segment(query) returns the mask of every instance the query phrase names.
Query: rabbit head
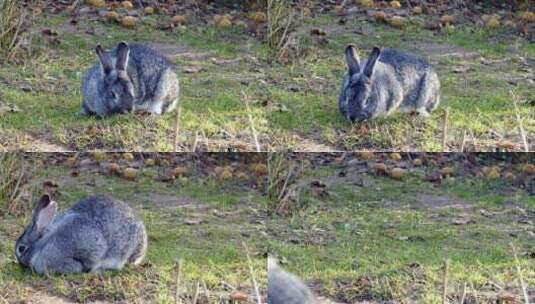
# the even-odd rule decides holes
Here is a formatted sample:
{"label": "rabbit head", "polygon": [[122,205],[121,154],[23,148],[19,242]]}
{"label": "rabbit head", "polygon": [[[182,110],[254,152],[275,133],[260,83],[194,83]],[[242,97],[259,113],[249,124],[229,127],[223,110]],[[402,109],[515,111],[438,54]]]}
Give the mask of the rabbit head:
{"label": "rabbit head", "polygon": [[96,52],[99,58],[102,71],[102,80],[99,86],[99,97],[100,101],[107,110],[107,114],[124,113],[128,112],[133,109],[135,94],[134,85],[127,72],[130,49],[126,42],[120,42],[117,47],[115,56],[110,52],[105,52],[101,45],[96,46]]}
{"label": "rabbit head", "polygon": [[377,107],[377,102],[375,98],[371,98],[373,85],[373,77],[375,66],[381,52],[379,48],[374,47],[366,62],[362,68],[355,45],[350,45],[345,49],[345,54],[348,67],[348,81],[344,87],[347,109],[346,114],[348,119],[352,121],[362,121],[372,117]]}
{"label": "rabbit head", "polygon": [[57,203],[51,200],[49,195],[44,194],[37,202],[35,208],[34,208],[31,222],[16,242],[15,251],[16,258],[20,264],[29,267],[33,252],[34,252],[36,243],[44,236],[47,228],[53,221],[57,212]]}

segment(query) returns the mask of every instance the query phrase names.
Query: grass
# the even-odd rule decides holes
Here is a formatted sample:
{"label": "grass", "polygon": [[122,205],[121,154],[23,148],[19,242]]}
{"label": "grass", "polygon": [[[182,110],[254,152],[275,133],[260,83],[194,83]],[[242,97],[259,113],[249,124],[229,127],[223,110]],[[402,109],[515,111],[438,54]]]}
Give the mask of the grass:
{"label": "grass", "polygon": [[72,169],[61,162],[52,165],[52,160],[61,156],[28,155],[27,161],[35,161],[39,158],[44,159],[47,168],[41,167],[40,174],[32,176],[29,183],[39,189],[44,181],[52,181],[58,184],[58,191],[53,194],[62,210],[83,197],[96,193],[105,193],[130,203],[144,220],[148,232],[149,244],[146,259],[140,266],[129,266],[120,271],[107,272],[97,275],[85,274],[77,275],[42,277],[20,267],[16,262],[13,254],[15,241],[29,219],[29,212],[18,216],[2,212],[0,224],[0,298],[9,302],[22,299],[28,300],[41,298],[56,302],[62,299],[78,302],[96,301],[111,302],[132,302],[175,303],[177,261],[181,259],[180,294],[182,300],[189,304],[198,288],[200,303],[222,303],[232,291],[239,290],[249,294],[251,302],[254,295],[248,263],[242,242],[246,243],[251,254],[255,277],[263,293],[267,284],[265,274],[264,241],[255,222],[258,215],[253,211],[261,209],[265,202],[263,198],[245,182],[235,181],[219,182],[203,173],[205,167],[190,165],[188,176],[173,184],[159,182],[154,179],[163,169],[159,166],[143,168],[139,181],[133,182],[99,173],[98,164],[82,166],[78,177],[71,177]]}
{"label": "grass", "polygon": [[[256,80],[259,75],[253,71],[257,54],[265,52],[259,42],[239,30],[221,31],[212,27],[192,27],[172,33],[154,29],[158,17],[149,17],[135,30],[128,30],[116,25],[90,21],[86,18],[79,18],[75,26],[69,24],[70,18],[65,14],[42,17],[36,21],[39,29],[50,28],[58,32],[61,43],[57,45],[50,45],[42,55],[23,66],[4,66],[0,72],[2,101],[16,106],[21,112],[10,112],[0,117],[0,147],[7,149],[18,147],[28,150],[90,150],[94,149],[160,151],[189,150],[196,132],[200,138],[199,149],[218,150],[247,150],[253,143],[249,128],[248,114],[240,92],[252,97],[259,86]],[[167,48],[172,54],[180,75],[182,112],[180,127],[180,147],[174,147],[174,135],[175,115],[171,113],[159,118],[130,115],[101,119],[86,117],[79,114],[82,99],[80,89],[81,80],[85,71],[96,62],[94,47],[98,42],[108,49],[122,41],[156,44],[156,48]],[[267,122],[261,106],[254,104],[250,107],[254,123],[261,140],[265,141]],[[181,72],[188,68],[201,71],[192,73]],[[90,30],[97,34],[86,34]]]}
{"label": "grass", "polygon": [[[443,260],[450,258],[448,298],[456,304],[460,299],[463,287],[466,283],[468,302],[477,298],[477,303],[494,303],[502,291],[514,293],[520,300],[522,294],[511,246],[513,243],[519,253],[519,261],[528,290],[533,290],[535,279],[531,225],[535,208],[535,201],[527,191],[504,181],[485,181],[478,177],[463,173],[453,180],[437,185],[422,180],[424,176],[439,169],[433,166],[422,168],[410,168],[403,182],[365,172],[362,165],[335,164],[322,158],[324,165],[319,165],[312,155],[308,158],[313,165],[299,182],[302,188],[301,203],[304,207],[291,217],[273,216],[267,226],[272,236],[269,249],[283,260],[283,267],[302,277],[317,294],[344,303],[369,300],[373,303],[386,301],[426,303],[442,303]],[[319,197],[310,185],[313,180],[326,184],[327,197]]]}
{"label": "grass", "polygon": [[[533,142],[535,131],[534,119],[530,104],[534,97],[533,84],[528,81],[535,52],[534,46],[505,29],[491,31],[462,24],[438,33],[422,29],[423,16],[401,30],[364,20],[356,15],[349,16],[343,25],[338,23],[340,18],[328,13],[318,13],[306,20],[300,31],[307,39],[298,39],[309,55],[288,66],[267,63],[268,46],[236,29],[225,31],[209,26],[191,26],[170,32],[155,29],[160,17],[145,17],[137,29],[129,30],[113,24],[79,18],[76,25],[71,25],[68,14],[61,13],[36,18],[36,29],[50,28],[57,32],[61,43],[42,48],[40,56],[22,66],[4,65],[0,74],[1,99],[8,107],[20,110],[5,113],[0,116],[0,149],[17,149],[45,151],[60,150],[83,150],[190,151],[195,141],[197,150],[256,150],[248,116],[249,110],[263,150],[295,150],[304,151],[373,149],[380,150],[441,151],[444,109],[449,108],[447,149],[486,151],[506,146],[514,150],[523,149],[511,92],[519,96],[519,114],[529,143]],[[161,118],[126,115],[103,119],[88,118],[78,114],[81,104],[80,84],[84,71],[95,63],[94,46],[99,42],[109,49],[122,40],[156,44],[155,48],[171,52],[180,72],[182,113],[180,121],[179,146],[174,148],[175,115],[168,114]],[[438,72],[442,84],[441,105],[428,120],[399,114],[358,124],[350,124],[339,115],[337,103],[342,77],[346,69],[343,50],[348,43],[357,43],[363,59],[374,45],[404,49],[418,53],[429,59]],[[308,35],[311,28],[326,30],[326,41]],[[250,111],[245,105],[245,97],[250,101]]]}
{"label": "grass", "polygon": [[[311,28],[318,28],[326,32],[325,40],[317,39],[309,45],[311,55],[292,66],[275,66],[268,71],[268,79],[273,83],[268,92],[269,100],[277,106],[269,114],[270,130],[281,149],[316,150],[320,149],[357,150],[366,149],[420,151],[442,151],[442,129],[444,108],[450,107],[448,148],[454,151],[460,149],[464,132],[468,135],[469,143],[465,148],[479,151],[494,150],[500,141],[514,142],[516,150],[522,149],[520,134],[510,93],[511,89],[521,96],[522,104],[519,109],[529,142],[533,141],[535,130],[532,110],[528,102],[533,99],[533,85],[528,82],[530,65],[523,62],[535,58],[535,47],[507,30],[490,31],[461,24],[454,29],[437,34],[423,29],[419,19],[402,30],[368,21],[355,15],[348,16],[344,25],[338,23],[340,18],[328,13],[319,13],[306,21],[301,32],[308,36]],[[348,43],[355,43],[361,51],[360,57],[365,59],[372,46],[397,48],[418,53],[429,59],[436,69],[441,80],[441,104],[438,110],[427,120],[400,114],[359,124],[350,124],[339,115],[337,102],[343,74],[347,70],[343,50]],[[459,72],[463,68],[470,68],[465,72]]]}

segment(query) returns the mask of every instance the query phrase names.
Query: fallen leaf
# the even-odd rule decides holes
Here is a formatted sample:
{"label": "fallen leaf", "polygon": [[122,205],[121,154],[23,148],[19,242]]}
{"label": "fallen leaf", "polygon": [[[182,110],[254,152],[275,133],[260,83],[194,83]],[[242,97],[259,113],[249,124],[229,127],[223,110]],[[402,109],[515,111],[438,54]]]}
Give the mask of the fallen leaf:
{"label": "fallen leaf", "polygon": [[470,66],[455,66],[452,68],[452,72],[457,73],[464,73],[472,69],[471,68]]}
{"label": "fallen leaf", "polygon": [[312,29],[310,33],[312,34],[310,35],[317,36],[325,36],[326,34],[326,32],[317,28],[313,28],[315,29]]}
{"label": "fallen leaf", "polygon": [[198,73],[204,71],[206,71],[206,69],[202,67],[184,67],[183,70],[184,73],[192,74],[194,73]]}
{"label": "fallen leaf", "polygon": [[248,301],[249,298],[247,294],[243,292],[239,291],[233,291],[230,296],[231,299],[235,301]]}
{"label": "fallen leaf", "polygon": [[469,218],[458,218],[460,219],[455,219],[451,221],[451,224],[456,225],[465,225],[470,224],[474,222],[473,219]]}

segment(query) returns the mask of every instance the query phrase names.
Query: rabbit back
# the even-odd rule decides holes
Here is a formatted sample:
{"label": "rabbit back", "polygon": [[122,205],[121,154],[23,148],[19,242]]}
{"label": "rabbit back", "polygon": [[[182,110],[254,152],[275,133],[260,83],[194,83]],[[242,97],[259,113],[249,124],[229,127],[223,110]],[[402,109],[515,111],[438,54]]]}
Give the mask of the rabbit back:
{"label": "rabbit back", "polygon": [[144,225],[136,216],[133,210],[123,202],[104,196],[93,196],[80,201],[64,213],[57,216],[52,224],[45,233],[44,237],[35,245],[34,254],[31,260],[31,267],[37,272],[42,274],[51,271],[62,273],[85,272],[91,272],[109,269],[120,269],[135,256],[135,260],[141,260],[144,254],[147,239]]}
{"label": "rabbit back", "polygon": [[312,304],[316,303],[314,298],[309,288],[302,283],[297,277],[292,274],[288,273],[277,267],[268,270],[268,304]]}
{"label": "rabbit back", "polygon": [[417,112],[421,114],[426,115],[436,108],[438,104],[440,86],[438,76],[428,61],[423,58],[416,55],[393,49],[386,48],[382,51],[377,65],[374,86],[375,96],[380,100],[379,105],[380,113],[387,115],[396,110],[404,112]]}

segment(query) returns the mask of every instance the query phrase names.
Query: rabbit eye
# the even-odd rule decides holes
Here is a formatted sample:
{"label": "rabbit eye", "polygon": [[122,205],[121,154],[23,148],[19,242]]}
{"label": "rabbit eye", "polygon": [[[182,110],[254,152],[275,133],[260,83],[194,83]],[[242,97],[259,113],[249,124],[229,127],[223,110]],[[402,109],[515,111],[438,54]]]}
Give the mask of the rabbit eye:
{"label": "rabbit eye", "polygon": [[111,95],[113,99],[117,99],[117,94],[113,91],[112,90]]}
{"label": "rabbit eye", "polygon": [[26,251],[27,247],[23,245],[20,245],[18,248],[19,255],[20,254],[22,254]]}

